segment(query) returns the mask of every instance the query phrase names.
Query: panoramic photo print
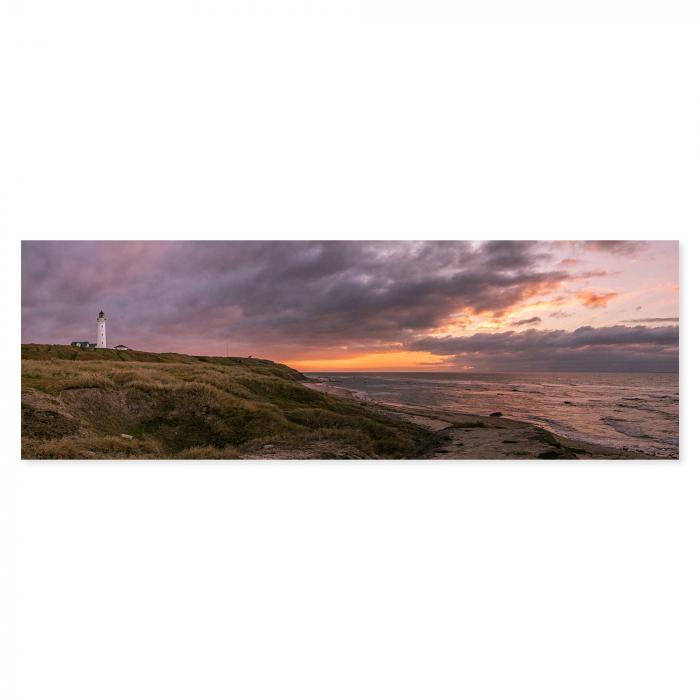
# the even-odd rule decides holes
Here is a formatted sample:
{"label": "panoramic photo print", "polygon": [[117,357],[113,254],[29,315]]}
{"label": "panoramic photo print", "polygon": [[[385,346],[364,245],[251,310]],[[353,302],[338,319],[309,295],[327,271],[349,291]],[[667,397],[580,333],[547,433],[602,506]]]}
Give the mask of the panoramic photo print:
{"label": "panoramic photo print", "polygon": [[22,245],[22,457],[26,459],[678,459],[679,438],[679,311],[678,242],[670,241],[351,241],[25,241]]}

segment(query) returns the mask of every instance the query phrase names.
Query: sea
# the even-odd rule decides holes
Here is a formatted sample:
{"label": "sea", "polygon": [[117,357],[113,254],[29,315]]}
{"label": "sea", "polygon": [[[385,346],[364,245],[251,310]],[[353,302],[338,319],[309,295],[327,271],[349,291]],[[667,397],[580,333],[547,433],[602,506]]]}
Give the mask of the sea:
{"label": "sea", "polygon": [[495,374],[454,373],[306,373],[309,378],[353,391],[359,398],[380,403],[425,409],[455,411],[486,416],[499,410],[503,416],[535,424],[561,436],[607,446],[640,451],[660,457],[676,458],[679,450],[679,393],[677,373],[502,373]]}

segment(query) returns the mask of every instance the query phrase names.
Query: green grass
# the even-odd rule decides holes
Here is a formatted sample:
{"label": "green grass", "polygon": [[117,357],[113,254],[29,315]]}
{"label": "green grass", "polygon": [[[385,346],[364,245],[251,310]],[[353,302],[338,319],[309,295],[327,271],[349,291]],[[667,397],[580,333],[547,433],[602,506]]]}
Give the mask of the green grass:
{"label": "green grass", "polygon": [[26,458],[143,458],[224,459],[254,457],[381,458],[408,458],[418,456],[435,441],[429,431],[412,424],[391,418],[358,403],[320,393],[302,386],[304,376],[291,368],[269,361],[250,358],[224,358],[80,348],[51,345],[22,345],[22,455]]}

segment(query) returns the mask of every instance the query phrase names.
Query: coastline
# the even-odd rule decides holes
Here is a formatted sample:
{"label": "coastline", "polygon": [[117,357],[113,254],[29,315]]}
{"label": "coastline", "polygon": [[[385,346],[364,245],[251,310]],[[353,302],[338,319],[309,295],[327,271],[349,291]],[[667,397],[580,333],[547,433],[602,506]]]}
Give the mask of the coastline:
{"label": "coastline", "polygon": [[487,416],[438,410],[425,410],[399,404],[387,404],[370,399],[358,391],[334,386],[327,382],[309,382],[302,383],[308,388],[345,399],[360,402],[371,409],[390,416],[411,422],[439,434],[441,439],[439,444],[421,458],[438,460],[475,459],[632,459],[648,460],[662,459],[646,453],[620,448],[610,447],[562,437],[531,423],[502,416]]}

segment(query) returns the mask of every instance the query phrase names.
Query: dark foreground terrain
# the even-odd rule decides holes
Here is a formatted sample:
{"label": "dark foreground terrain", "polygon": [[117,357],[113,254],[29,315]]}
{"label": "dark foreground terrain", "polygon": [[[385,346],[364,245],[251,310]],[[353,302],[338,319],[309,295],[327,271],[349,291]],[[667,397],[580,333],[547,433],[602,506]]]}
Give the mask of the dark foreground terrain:
{"label": "dark foreground terrain", "polygon": [[486,417],[371,403],[357,398],[350,391],[312,382],[290,367],[255,358],[226,358],[79,348],[55,345],[22,345],[22,457],[26,459],[401,459],[612,459],[649,458],[641,454],[567,440],[535,426],[496,415]]}
{"label": "dark foreground terrain", "polygon": [[351,400],[314,391],[301,384],[305,377],[291,368],[265,360],[178,355],[104,349],[83,349],[57,345],[22,345],[22,457],[26,459],[127,459],[344,458],[419,458],[435,448],[441,437],[421,426],[381,412]]}

